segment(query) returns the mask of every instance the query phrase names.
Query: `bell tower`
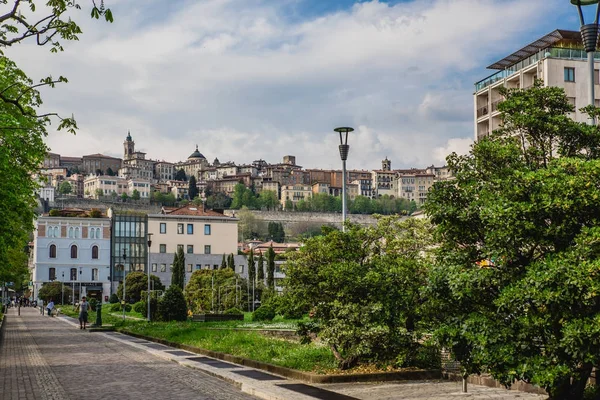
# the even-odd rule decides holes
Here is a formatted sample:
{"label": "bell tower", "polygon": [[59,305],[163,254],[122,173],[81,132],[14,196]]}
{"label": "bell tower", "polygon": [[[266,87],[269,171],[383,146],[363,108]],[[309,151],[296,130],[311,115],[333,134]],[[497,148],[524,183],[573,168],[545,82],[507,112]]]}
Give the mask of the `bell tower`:
{"label": "bell tower", "polygon": [[391,162],[387,157],[383,160],[382,161],[382,170],[385,171],[391,171]]}
{"label": "bell tower", "polygon": [[128,129],[128,134],[123,144],[124,146],[124,160],[130,160],[132,156],[135,151],[135,142],[133,141],[129,131]]}

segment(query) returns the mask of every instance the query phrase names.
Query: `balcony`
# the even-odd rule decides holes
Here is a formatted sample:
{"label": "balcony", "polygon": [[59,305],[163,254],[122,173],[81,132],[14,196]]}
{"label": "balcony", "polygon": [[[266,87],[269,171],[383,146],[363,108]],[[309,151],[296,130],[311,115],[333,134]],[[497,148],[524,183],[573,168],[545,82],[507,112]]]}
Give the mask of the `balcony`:
{"label": "balcony", "polygon": [[518,71],[512,70],[501,70],[480,81],[475,84],[476,92],[481,90],[486,87],[491,85],[512,75]]}
{"label": "balcony", "polygon": [[498,110],[498,105],[504,100],[498,100],[494,102],[492,102],[491,107],[491,111],[494,112]]}
{"label": "balcony", "polygon": [[477,118],[483,117],[489,113],[488,110],[488,106],[485,106],[478,109],[477,110]]}

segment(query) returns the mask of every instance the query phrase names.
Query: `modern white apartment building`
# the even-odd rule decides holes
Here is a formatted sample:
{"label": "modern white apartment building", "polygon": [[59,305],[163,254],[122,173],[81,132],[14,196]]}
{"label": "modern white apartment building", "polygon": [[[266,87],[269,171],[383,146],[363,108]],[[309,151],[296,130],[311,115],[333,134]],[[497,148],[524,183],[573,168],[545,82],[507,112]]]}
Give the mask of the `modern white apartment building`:
{"label": "modern white apartment building", "polygon": [[[566,94],[576,109],[572,116],[576,121],[585,122],[588,118],[578,110],[588,105],[588,97],[589,77],[587,59],[587,55],[584,49],[580,32],[563,30],[555,30],[489,66],[488,69],[497,70],[494,74],[476,83],[474,97],[474,113],[475,117],[474,136],[475,140],[482,138],[499,128],[501,123],[498,105],[503,99],[499,91],[500,87],[527,89],[534,84],[535,79],[543,80],[544,85],[564,88]],[[594,78],[596,94],[596,106],[600,105],[599,69],[595,69]],[[596,52],[595,58],[596,62],[600,61],[600,52]]]}
{"label": "modern white apartment building", "polygon": [[124,193],[131,197],[135,189],[140,193],[140,199],[148,199],[150,196],[151,186],[149,181],[141,179],[126,179],[115,176],[108,176],[104,175],[100,176],[95,176],[91,175],[85,179],[83,186],[84,186],[84,198],[99,198],[100,193],[104,196],[109,197],[113,195],[120,196]]}
{"label": "modern white apartment building", "polygon": [[[62,282],[74,291],[76,300],[83,295],[103,295],[102,299],[110,294],[110,219],[104,216],[96,218],[90,217],[91,213],[83,210],[72,210],[66,209],[60,211],[60,216],[43,215],[38,218],[35,223],[32,269],[31,273],[33,284],[33,297],[37,299],[37,293],[43,284],[54,281]],[[62,299],[53,299],[58,303]],[[65,303],[70,300],[65,296]]]}

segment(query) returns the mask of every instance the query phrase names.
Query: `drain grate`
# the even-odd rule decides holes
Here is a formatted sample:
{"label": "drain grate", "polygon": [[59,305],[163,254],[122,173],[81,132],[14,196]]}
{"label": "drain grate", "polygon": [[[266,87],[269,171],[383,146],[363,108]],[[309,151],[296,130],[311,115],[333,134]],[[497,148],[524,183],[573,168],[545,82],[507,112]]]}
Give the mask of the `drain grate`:
{"label": "drain grate", "polygon": [[213,359],[206,357],[191,357],[187,360],[198,362],[201,363],[217,368],[241,368],[240,366],[233,364]]}
{"label": "drain grate", "polygon": [[313,397],[317,399],[326,400],[357,400],[357,398],[345,395],[327,390],[316,387],[303,384],[278,384],[277,386],[296,392],[302,394]]}
{"label": "drain grate", "polygon": [[160,350],[169,349],[169,347],[160,344],[152,343],[140,343],[145,346],[153,349]]}
{"label": "drain grate", "polygon": [[278,380],[285,380],[285,378],[280,377],[266,373],[254,370],[243,370],[241,371],[232,371],[235,373],[243,376],[261,381]]}
{"label": "drain grate", "polygon": [[165,352],[176,356],[191,356],[195,354],[189,352],[178,350],[174,350],[172,351],[167,351]]}

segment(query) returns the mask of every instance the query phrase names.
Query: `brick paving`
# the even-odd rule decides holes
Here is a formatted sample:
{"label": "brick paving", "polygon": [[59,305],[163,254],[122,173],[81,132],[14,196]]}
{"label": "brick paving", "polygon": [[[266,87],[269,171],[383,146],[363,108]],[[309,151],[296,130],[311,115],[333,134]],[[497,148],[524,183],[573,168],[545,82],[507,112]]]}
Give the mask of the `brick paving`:
{"label": "brick paving", "polygon": [[20,318],[14,309],[10,309],[5,324],[4,338],[0,348],[0,398],[4,400],[24,400],[115,399],[140,399],[144,398],[167,399],[211,399],[220,400],[255,399],[255,397],[240,392],[235,386],[204,373],[158,357],[144,350],[115,341],[101,334],[95,334],[80,330],[56,318],[41,316],[37,310],[32,308],[22,308]]}

